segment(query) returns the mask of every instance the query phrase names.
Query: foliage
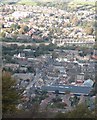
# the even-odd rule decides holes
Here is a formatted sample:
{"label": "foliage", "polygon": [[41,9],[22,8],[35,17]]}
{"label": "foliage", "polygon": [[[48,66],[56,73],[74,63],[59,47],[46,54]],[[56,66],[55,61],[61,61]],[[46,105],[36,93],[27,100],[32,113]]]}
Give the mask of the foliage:
{"label": "foliage", "polygon": [[95,118],[95,115],[83,104],[78,105],[76,108],[73,108],[75,109],[71,111],[63,114],[64,113],[59,113],[55,116],[58,118],[61,118],[59,117],[64,118]]}
{"label": "foliage", "polygon": [[5,37],[6,35],[6,33],[5,32],[1,32],[0,35],[1,37]]}
{"label": "foliage", "polygon": [[97,73],[95,76],[95,81],[93,85],[93,90],[92,88],[91,94],[96,95],[97,95]]}
{"label": "foliage", "polygon": [[47,46],[43,44],[42,44],[36,48],[36,51],[34,55],[36,56],[34,57],[36,57],[43,54],[47,54],[51,51],[52,51],[57,47],[55,45],[51,44],[47,45]]}
{"label": "foliage", "polygon": [[26,26],[23,26],[24,33],[25,31],[26,33],[29,29],[29,27],[25,25]]}
{"label": "foliage", "polygon": [[8,72],[3,71],[2,78],[2,109],[3,115],[8,114],[6,113],[11,113],[16,111],[16,105],[18,104],[19,96],[17,90],[16,92],[14,85],[15,87],[15,80],[14,80],[11,78],[11,74]]}
{"label": "foliage", "polygon": [[88,35],[92,35],[94,30],[93,29],[92,27],[87,27],[86,26],[85,31]]}
{"label": "foliage", "polygon": [[60,109],[64,109],[65,108],[65,104],[60,102],[55,102],[52,104],[49,103],[48,108]]}
{"label": "foliage", "polygon": [[54,59],[58,57],[58,54],[56,52],[52,52],[52,58]]}
{"label": "foliage", "polygon": [[73,16],[72,20],[72,24],[77,25],[78,21],[78,18],[75,16]]}
{"label": "foliage", "polygon": [[55,116],[55,118],[66,118],[65,114],[60,112],[58,112]]}
{"label": "foliage", "polygon": [[11,27],[14,31],[15,30],[20,29],[20,25],[16,24],[12,24]]}
{"label": "foliage", "polygon": [[93,113],[90,111],[89,110],[84,104],[81,104],[78,106],[72,111],[68,113],[67,114],[68,118],[93,118],[95,116],[91,114]]}
{"label": "foliage", "polygon": [[[94,46],[94,49],[97,50],[97,42]],[[96,39],[96,41],[97,41],[97,40]]]}

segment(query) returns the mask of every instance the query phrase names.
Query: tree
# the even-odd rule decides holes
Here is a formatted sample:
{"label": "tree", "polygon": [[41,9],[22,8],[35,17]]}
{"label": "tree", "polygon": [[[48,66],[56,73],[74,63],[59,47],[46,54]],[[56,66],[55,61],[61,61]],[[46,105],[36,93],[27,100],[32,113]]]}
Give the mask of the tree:
{"label": "tree", "polygon": [[87,27],[86,26],[85,31],[88,35],[92,35],[94,30],[93,29],[92,27]]}
{"label": "tree", "polygon": [[17,29],[20,29],[21,28],[20,25],[17,25]]}
{"label": "tree", "polygon": [[0,35],[1,37],[5,37],[6,35],[6,33],[5,32],[1,32]]}
{"label": "tree", "polygon": [[23,24],[24,25],[19,26],[19,31],[23,33],[27,32],[29,29],[29,27],[28,26]]}
{"label": "tree", "polygon": [[97,95],[97,74],[95,77],[95,81],[93,85],[93,88],[90,94],[93,95]]}
{"label": "tree", "polygon": [[7,62],[11,62],[12,58],[10,53],[10,56],[8,53],[5,57],[7,61]]}
{"label": "tree", "polygon": [[0,25],[3,27],[1,28],[4,28],[4,24]]}
{"label": "tree", "polygon": [[20,25],[16,24],[12,24],[11,27],[12,30],[20,29],[21,28]]}
{"label": "tree", "polygon": [[68,89],[66,92],[65,90],[65,95],[71,94],[70,93],[70,91]]}
{"label": "tree", "polygon": [[56,52],[52,52],[52,58],[55,59],[59,56],[58,55]]}
{"label": "tree", "polygon": [[77,25],[78,24],[78,20],[77,16],[73,16],[72,20],[72,24]]}
{"label": "tree", "polygon": [[3,116],[5,117],[6,114],[10,114],[11,113],[16,112],[17,108],[16,110],[16,105],[18,104],[19,96],[17,90],[16,92],[14,85],[15,87],[15,79],[14,81],[11,77],[11,74],[8,72],[3,71],[2,78],[2,108]]}
{"label": "tree", "polygon": [[24,29],[22,28],[19,29],[19,34],[24,34]]}
{"label": "tree", "polygon": [[23,28],[25,33],[26,32],[30,29],[29,28],[28,26],[24,26]]}
{"label": "tree", "polygon": [[81,104],[79,105],[72,111],[67,113],[67,118],[94,118],[95,117],[92,113],[86,106],[87,105]]}
{"label": "tree", "polygon": [[60,70],[59,69],[55,69],[55,73],[57,76],[60,72]]}
{"label": "tree", "polygon": [[55,118],[58,117],[56,118],[61,118],[59,117],[64,118],[95,118],[95,115],[85,106],[87,105],[81,104],[79,105],[71,111],[67,112],[63,114],[64,113],[60,113],[56,114]]}
{"label": "tree", "polygon": [[55,117],[56,118],[66,118],[65,114],[60,112],[58,112]]}
{"label": "tree", "polygon": [[12,30],[16,30],[16,24],[12,24],[11,26]]}
{"label": "tree", "polygon": [[56,97],[57,95],[58,97],[59,91],[60,90],[55,90]]}

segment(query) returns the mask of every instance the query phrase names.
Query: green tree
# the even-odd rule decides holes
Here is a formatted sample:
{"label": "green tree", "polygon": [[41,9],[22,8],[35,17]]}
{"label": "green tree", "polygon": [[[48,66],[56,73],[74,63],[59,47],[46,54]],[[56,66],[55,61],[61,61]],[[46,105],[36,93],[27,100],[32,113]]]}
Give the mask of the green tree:
{"label": "green tree", "polygon": [[2,108],[3,116],[5,117],[6,114],[10,114],[11,113],[16,112],[17,108],[16,110],[16,105],[18,104],[19,96],[17,90],[16,92],[14,85],[15,87],[15,79],[14,81],[11,77],[11,74],[8,72],[3,71],[2,78]]}
{"label": "green tree", "polygon": [[65,114],[60,112],[58,112],[55,116],[55,118],[66,118]]}
{"label": "green tree", "polygon": [[94,118],[95,117],[92,113],[86,106],[87,105],[81,104],[79,105],[72,111],[67,114],[68,118]]}
{"label": "green tree", "polygon": [[95,76],[95,81],[93,85],[93,88],[91,92],[92,92],[92,94],[97,96],[97,73]]}
{"label": "green tree", "polygon": [[52,58],[55,59],[59,56],[58,55],[56,52],[52,52]]}
{"label": "green tree", "polygon": [[23,28],[25,33],[26,32],[29,30],[29,27],[25,25]]}
{"label": "green tree", "polygon": [[87,105],[81,104],[79,105],[71,111],[63,114],[61,113],[59,113],[55,116],[58,118],[62,117],[63,118],[95,118],[95,114],[94,116],[93,112],[90,111],[86,106]]}
{"label": "green tree", "polygon": [[6,33],[5,32],[1,32],[0,35],[1,37],[5,37],[6,35]]}
{"label": "green tree", "polygon": [[11,27],[13,30],[16,30],[16,24],[12,24]]}
{"label": "green tree", "polygon": [[85,31],[88,35],[92,35],[94,30],[93,29],[92,27],[87,27],[86,26]]}
{"label": "green tree", "polygon": [[66,95],[70,94],[70,91],[69,90],[65,91],[64,95],[65,94]]}
{"label": "green tree", "polygon": [[59,69],[55,69],[55,73],[56,75],[60,74],[60,70]]}
{"label": "green tree", "polygon": [[12,30],[20,29],[21,28],[20,25],[16,24],[12,24],[11,26]]}

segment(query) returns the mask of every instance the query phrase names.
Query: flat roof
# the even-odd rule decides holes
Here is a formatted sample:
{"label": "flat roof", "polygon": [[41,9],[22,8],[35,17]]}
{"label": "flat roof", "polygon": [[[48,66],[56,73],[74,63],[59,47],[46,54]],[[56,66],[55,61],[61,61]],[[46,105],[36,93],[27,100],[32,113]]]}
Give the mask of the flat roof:
{"label": "flat roof", "polygon": [[49,92],[56,92],[54,91],[59,90],[59,93],[65,93],[66,91],[70,91],[72,93],[77,94],[81,94],[88,95],[92,88],[93,87],[81,86],[67,85],[52,85],[50,86],[42,86],[41,89],[43,90],[47,90]]}

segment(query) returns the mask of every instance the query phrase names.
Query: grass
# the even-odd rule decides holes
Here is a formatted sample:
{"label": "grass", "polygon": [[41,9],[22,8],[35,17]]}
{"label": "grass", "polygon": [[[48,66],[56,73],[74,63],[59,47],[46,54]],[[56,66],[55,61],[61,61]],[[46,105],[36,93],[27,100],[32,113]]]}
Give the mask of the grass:
{"label": "grass", "polygon": [[32,18],[25,18],[21,20],[23,22],[27,22]]}
{"label": "grass", "polygon": [[77,5],[93,5],[94,7],[95,3],[95,2],[91,0],[86,0],[88,1],[84,0],[74,0],[68,4],[73,7],[75,7]]}
{"label": "grass", "polygon": [[23,4],[27,5],[36,6],[37,4],[37,3],[31,0],[19,0],[21,1],[17,2],[17,4]]}

